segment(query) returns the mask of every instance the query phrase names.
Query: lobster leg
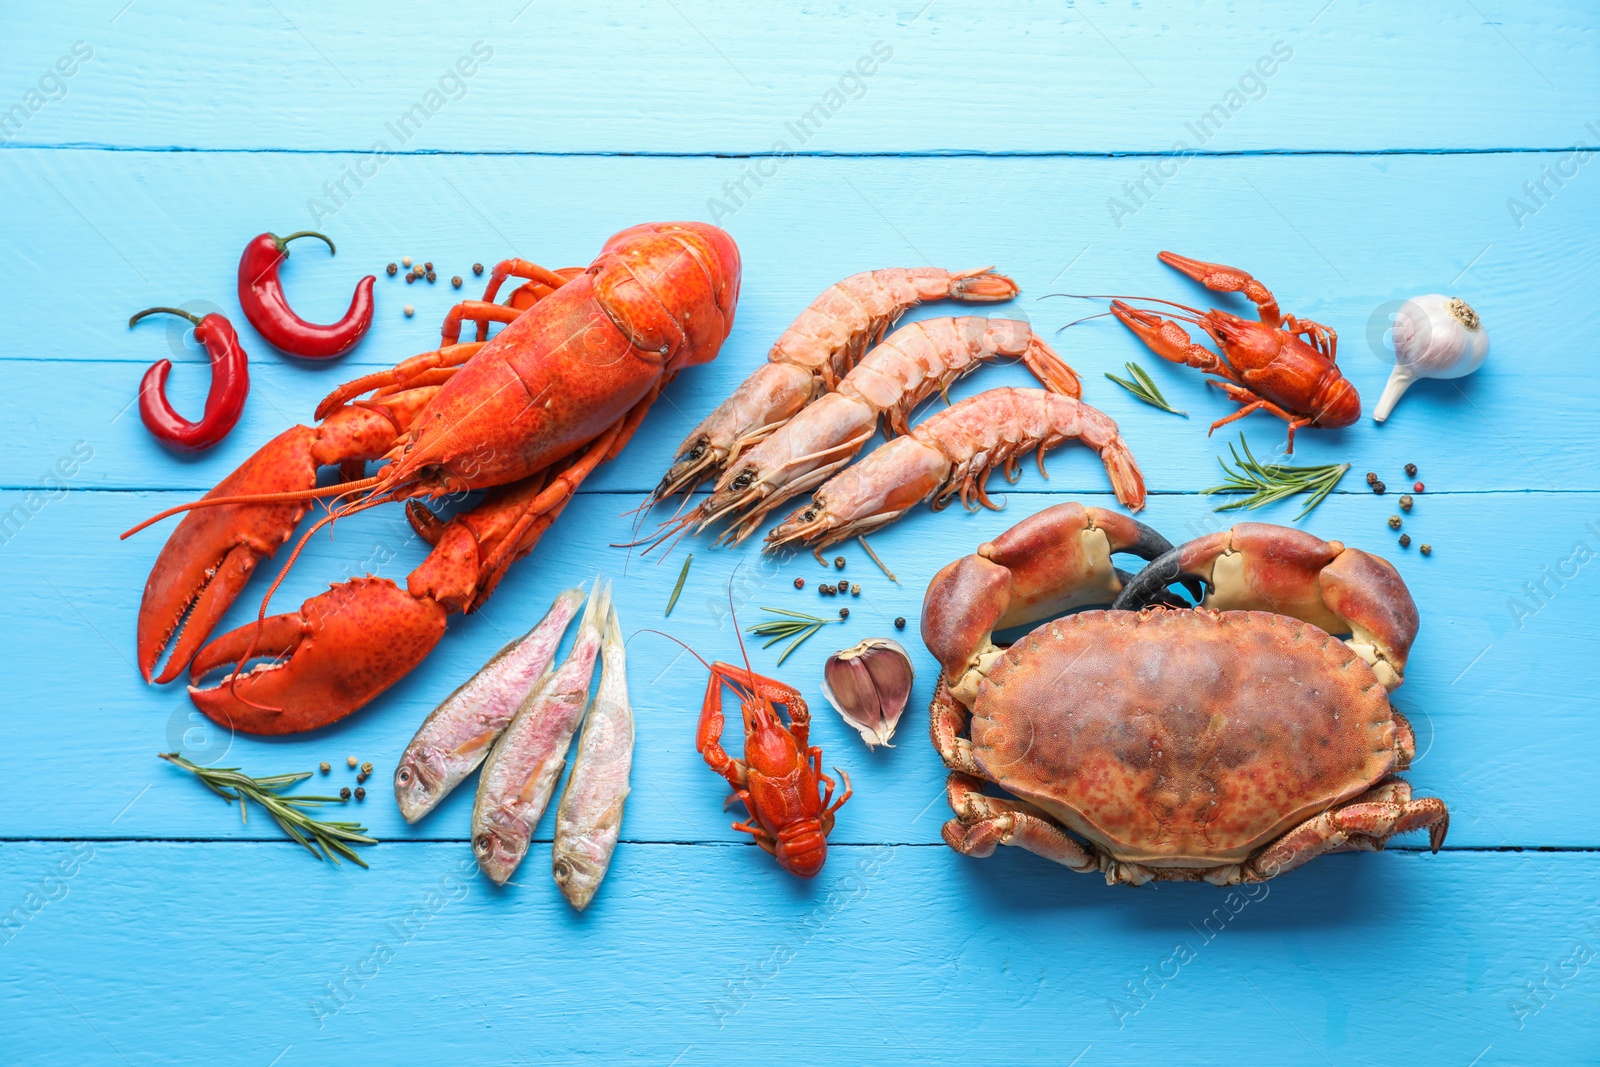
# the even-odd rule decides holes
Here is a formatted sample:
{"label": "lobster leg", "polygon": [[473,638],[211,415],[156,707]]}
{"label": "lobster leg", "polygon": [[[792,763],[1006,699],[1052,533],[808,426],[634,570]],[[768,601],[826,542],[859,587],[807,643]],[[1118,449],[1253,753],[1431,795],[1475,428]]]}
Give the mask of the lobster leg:
{"label": "lobster leg", "polygon": [[394,367],[357,378],[338,387],[320,402],[315,412],[316,419],[323,419],[336,408],[359,396],[376,390],[377,397],[416,386],[442,384],[456,368],[463,364],[483,346],[480,341],[448,346],[404,360]]}
{"label": "lobster leg", "polygon": [[1273,294],[1260,282],[1244,271],[1220,264],[1197,260],[1162,250],[1157,256],[1162,262],[1186,274],[1212,291],[1241,293],[1257,306],[1260,321],[1274,329],[1281,325],[1284,318]]}

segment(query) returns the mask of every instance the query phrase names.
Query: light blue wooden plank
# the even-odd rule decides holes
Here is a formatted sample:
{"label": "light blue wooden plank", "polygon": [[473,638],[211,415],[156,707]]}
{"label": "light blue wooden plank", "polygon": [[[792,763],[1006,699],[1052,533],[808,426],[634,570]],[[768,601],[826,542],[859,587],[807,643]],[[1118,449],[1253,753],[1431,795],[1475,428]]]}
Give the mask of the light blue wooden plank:
{"label": "light blue wooden plank", "polygon": [[1148,1062],[1573,1063],[1590,1061],[1600,1037],[1595,966],[1600,914],[1588,889],[1600,873],[1594,854],[1365,855],[1332,857],[1243,895],[1198,885],[1122,890],[1014,853],[974,862],[937,847],[843,849],[810,885],[776,874],[752,848],[623,845],[591,911],[576,916],[537,868],[503,891],[462,875],[463,845],[391,847],[372,871],[320,869],[289,845],[6,844],[0,871],[0,907],[26,906],[29,892],[55,896],[7,936],[1,982],[9,1056],[31,1064],[73,1047],[75,1062],[122,1064],[408,1062],[419,1057],[485,1064],[552,1062],[757,1064],[990,1062],[1020,1064]]}
{"label": "light blue wooden plank", "polygon": [[[1027,317],[1047,333],[1099,306],[1086,301],[1034,299],[1056,291],[1133,292],[1199,301],[1210,296],[1154,259],[1166,247],[1245,266],[1276,289],[1285,307],[1342,331],[1341,364],[1371,405],[1390,371],[1375,351],[1394,300],[1430,290],[1460,293],[1478,308],[1494,340],[1489,365],[1469,380],[1415,386],[1387,425],[1301,435],[1307,461],[1352,460],[1360,472],[1418,461],[1438,489],[1594,488],[1594,419],[1600,385],[1573,344],[1600,333],[1600,286],[1592,228],[1600,210],[1600,185],[1575,180],[1517,229],[1504,202],[1538,172],[1527,155],[1192,160],[1137,213],[1114,224],[1103,203],[1149,164],[1138,160],[796,160],[726,223],[745,251],[744,290],[733,336],[717,362],[683,375],[625,456],[589,484],[636,491],[657,481],[667,451],[753,368],[794,315],[832,281],[862,268],[930,262],[961,267],[995,263],[1020,279],[1025,297],[994,312]],[[127,329],[127,313],[152,304],[207,298],[237,317],[232,285],[242,234],[309,223],[303,203],[342,157],[17,151],[0,155],[0,197],[43,204],[0,234],[0,254],[17,266],[9,281],[20,307],[53,307],[86,256],[96,257],[95,298],[52,334],[18,334],[0,344],[0,358],[92,359],[90,367],[11,367],[0,409],[6,424],[25,430],[0,462],[0,485],[29,486],[77,439],[97,442],[85,485],[205,488],[347,375],[427,348],[454,290],[383,279],[375,330],[345,364],[291,367],[243,327],[255,358],[257,391],[235,438],[206,458],[171,463],[125,411],[143,365],[170,353],[166,328],[155,322]],[[314,318],[338,315],[358,274],[409,253],[449,273],[514,253],[556,264],[588,261],[605,235],[637,219],[705,215],[705,201],[737,168],[732,160],[429,158],[397,159],[327,224],[343,249],[333,261],[310,248],[289,264],[290,296]],[[1096,319],[1055,338],[1064,357],[1085,373],[1087,397],[1119,420],[1155,488],[1193,490],[1212,483],[1222,441],[1203,442],[1202,427],[1233,408],[1192,370],[1163,364],[1114,321]],[[1190,418],[1182,421],[1138,405],[1100,375],[1137,358]],[[1092,463],[1066,457],[1056,461],[1068,488],[1100,488]],[[1262,414],[1242,424],[1258,448],[1282,441],[1279,422]],[[962,391],[1025,380],[1020,372],[994,369],[968,379]],[[198,399],[205,379],[180,367],[174,389]],[[537,211],[516,207],[517,188],[539,188]],[[52,428],[70,396],[70,427]]]}
{"label": "light blue wooden plank", "polygon": [[[1291,9],[1267,2],[1157,5],[1025,3],[997,9],[915,2],[876,12],[846,5],[817,5],[775,15],[764,7],[707,3],[596,5],[460,4],[445,18],[422,4],[400,3],[373,9],[264,0],[195,10],[172,0],[143,0],[133,5],[74,3],[14,11],[8,20],[9,106],[79,40],[95,51],[87,63],[15,133],[21,143],[368,150],[376,139],[407,150],[768,152],[779,139],[801,151],[1170,151],[1177,140],[1208,150],[1445,148],[1572,145],[1583,136],[1600,83],[1592,11],[1579,0],[1539,5],[1351,2]],[[463,56],[474,74],[438,85]],[[844,79],[865,56],[870,77]],[[398,126],[413,105],[422,105],[412,127]]]}
{"label": "light blue wooden plank", "polygon": [[[864,585],[861,599],[825,600],[813,592],[826,573],[808,556],[765,564],[750,545],[732,552],[697,544],[688,584],[671,618],[661,618],[685,548],[660,567],[605,546],[627,535],[629,498],[597,493],[579,497],[532,557],[513,569],[482,613],[453,621],[444,641],[414,674],[344,723],[313,735],[282,739],[226,738],[207,728],[179,687],[147,688],[132,666],[134,624],[141,588],[161,538],[116,542],[115,532],[174,498],[171,494],[76,493],[48,502],[0,551],[0,583],[8,592],[0,621],[9,642],[2,677],[13,701],[11,786],[19,797],[50,799],[0,807],[0,836],[178,837],[269,836],[277,831],[253,821],[249,828],[195,783],[155,760],[157,750],[178,748],[259,774],[310,768],[323,759],[340,766],[332,784],[344,784],[346,755],[376,763],[373,793],[358,811],[381,837],[465,838],[470,800],[466,789],[414,829],[402,826],[387,787],[395,760],[426,713],[505,642],[534,623],[556,592],[602,570],[615,578],[623,629],[660,628],[692,643],[704,656],[738,662],[739,651],[725,613],[730,577],[740,620],[752,625],[764,604],[828,614],[847,604],[851,621],[822,632],[775,669],[779,649],[750,649],[753,665],[799,686],[817,711],[815,736],[829,762],[849,770],[858,789],[835,830],[836,842],[935,842],[944,818],[943,769],[925,736],[935,665],[916,636],[922,593],[935,569],[1061,496],[1016,495],[1005,513],[919,512],[872,539],[904,584],[893,587],[854,544],[843,547],[845,576]],[[1411,535],[1436,547],[1429,559],[1398,548],[1384,520],[1392,505],[1362,494],[1331,498],[1305,524],[1312,532],[1386,555],[1400,568],[1422,610],[1422,630],[1396,705],[1418,725],[1421,755],[1410,777],[1420,793],[1443,796],[1453,808],[1452,846],[1600,847],[1588,809],[1600,730],[1590,695],[1600,684],[1592,654],[1596,570],[1574,546],[1600,551],[1600,495],[1497,493],[1423,496],[1406,522]],[[706,678],[701,666],[663,638],[644,633],[630,644],[630,676],[640,735],[625,835],[648,841],[733,840],[720,783],[693,751],[693,731]],[[911,621],[902,641],[915,653],[918,681],[895,748],[868,753],[820,697],[821,664],[826,654],[869,636],[893,636],[896,615]],[[289,611],[332,581],[369,570],[400,579],[424,553],[396,511],[359,515],[311,544],[272,603]],[[1177,542],[1224,525],[1202,497],[1154,497],[1145,518]],[[229,625],[251,621],[267,580],[259,577],[235,606]],[[1296,509],[1280,507],[1258,515],[1287,522]],[[20,498],[5,492],[0,513]],[[1109,507],[1109,496],[1080,498]]]}

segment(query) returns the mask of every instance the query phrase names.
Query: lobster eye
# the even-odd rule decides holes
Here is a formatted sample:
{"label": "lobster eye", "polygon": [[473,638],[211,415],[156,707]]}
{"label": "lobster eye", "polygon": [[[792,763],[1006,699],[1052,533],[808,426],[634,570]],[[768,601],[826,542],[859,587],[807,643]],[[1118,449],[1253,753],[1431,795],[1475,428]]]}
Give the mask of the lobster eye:
{"label": "lobster eye", "polygon": [[686,458],[690,460],[697,460],[703,455],[705,450],[703,445],[697,444],[688,452]]}
{"label": "lobster eye", "polygon": [[748,471],[744,471],[737,476],[733,483],[734,487],[741,490],[748,487],[753,477],[752,473]]}
{"label": "lobster eye", "polygon": [[803,517],[805,521],[813,521],[816,517],[817,513],[817,509],[814,507],[809,509],[804,513]]}

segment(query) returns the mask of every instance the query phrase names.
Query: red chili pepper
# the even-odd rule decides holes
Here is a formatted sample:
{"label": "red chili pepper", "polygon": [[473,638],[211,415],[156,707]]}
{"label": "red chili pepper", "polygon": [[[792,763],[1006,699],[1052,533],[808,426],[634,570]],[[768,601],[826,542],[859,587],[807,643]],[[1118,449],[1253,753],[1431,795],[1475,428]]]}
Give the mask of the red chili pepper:
{"label": "red chili pepper", "polygon": [[247,357],[229,320],[220,314],[209,314],[202,318],[177,308],[155,307],[136,314],[130,320],[130,327],[149,315],[161,313],[182,316],[195,325],[195,337],[206,349],[211,358],[212,378],[203,416],[199,422],[186,421],[172,406],[164,393],[172,363],[163,358],[151,366],[141,380],[139,400],[141,418],[151,433],[162,442],[182,451],[200,451],[216,445],[232,430],[240,417],[249,388]]}
{"label": "red chili pepper", "polygon": [[326,359],[341,355],[355,345],[368,330],[373,318],[373,289],[375,277],[370,275],[359,281],[346,314],[338,322],[326,325],[309,323],[295,314],[287,303],[278,274],[279,268],[288,255],[287,244],[297,238],[309,236],[323,240],[334,254],[334,244],[325,235],[312,231],[302,231],[280,238],[271,233],[264,233],[251,240],[241,256],[238,274],[238,295],[247,320],[273,346],[289,354],[305,358]]}

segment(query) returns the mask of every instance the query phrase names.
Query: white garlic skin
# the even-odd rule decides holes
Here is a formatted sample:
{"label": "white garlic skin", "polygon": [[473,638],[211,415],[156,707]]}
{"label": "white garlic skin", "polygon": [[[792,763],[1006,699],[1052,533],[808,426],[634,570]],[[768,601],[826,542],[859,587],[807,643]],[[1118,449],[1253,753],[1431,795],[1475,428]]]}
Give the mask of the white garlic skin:
{"label": "white garlic skin", "polygon": [[1405,301],[1394,317],[1392,335],[1396,365],[1373,412],[1374,421],[1384,422],[1401,395],[1418,378],[1448,379],[1461,377],[1476,371],[1485,360],[1489,346],[1488,335],[1475,311],[1463,299],[1430,294]]}

